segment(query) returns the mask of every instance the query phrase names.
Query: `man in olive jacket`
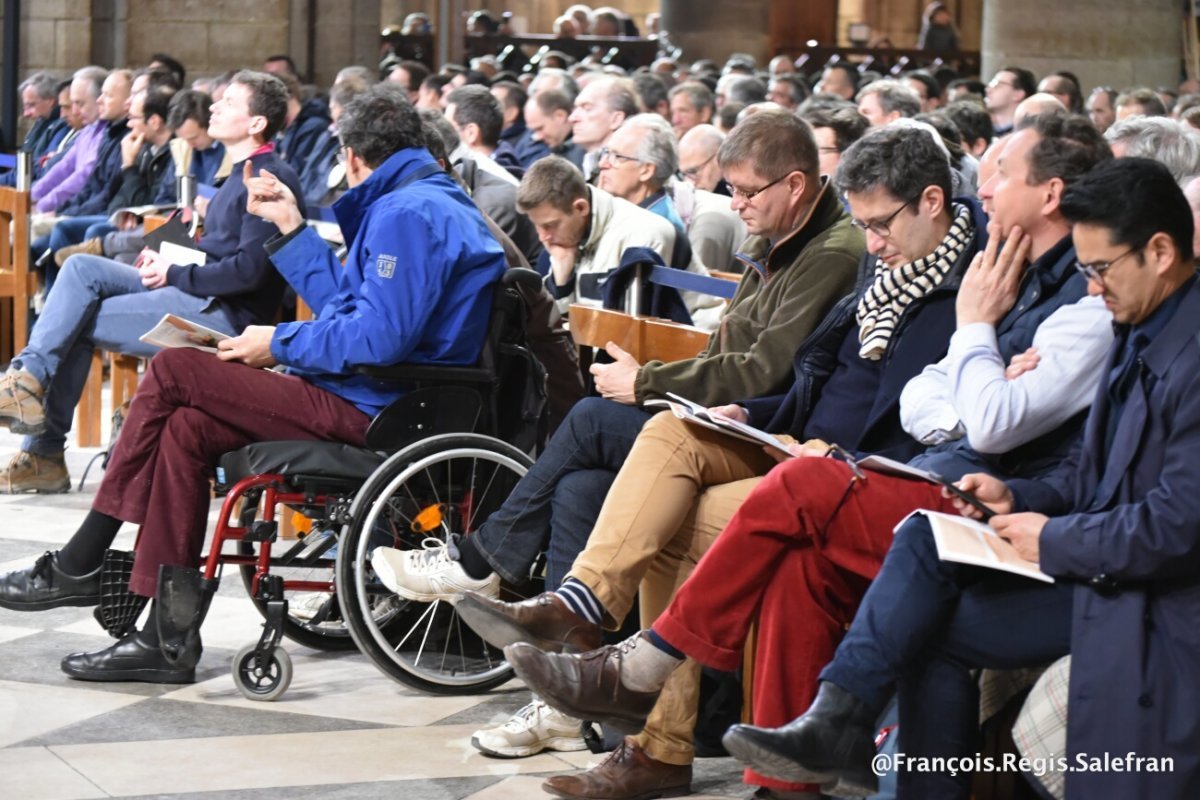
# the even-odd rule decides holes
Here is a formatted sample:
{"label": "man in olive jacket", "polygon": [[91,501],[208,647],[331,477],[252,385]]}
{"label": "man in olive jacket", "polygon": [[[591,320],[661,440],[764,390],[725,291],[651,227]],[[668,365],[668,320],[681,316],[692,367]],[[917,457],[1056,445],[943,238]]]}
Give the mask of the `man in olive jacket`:
{"label": "man in olive jacket", "polygon": [[760,113],[744,121],[724,142],[718,157],[724,176],[735,189],[732,204],[752,233],[738,257],[748,265],[737,291],[703,355],[671,364],[655,361],[642,365],[615,345],[607,346],[614,363],[591,367],[600,397],[586,399],[575,406],[538,460],[504,504],[479,529],[452,547],[422,552],[404,552],[380,548],[373,562],[383,582],[404,597],[453,599],[465,589],[496,594],[500,578],[518,582],[542,551],[548,549],[547,589],[556,587],[586,542],[607,491],[643,425],[652,415],[641,404],[671,392],[705,405],[783,392],[790,386],[792,355],[838,300],[853,292],[858,262],[865,249],[863,236],[850,222],[834,192],[819,176],[816,145],[809,125],[786,113]]}

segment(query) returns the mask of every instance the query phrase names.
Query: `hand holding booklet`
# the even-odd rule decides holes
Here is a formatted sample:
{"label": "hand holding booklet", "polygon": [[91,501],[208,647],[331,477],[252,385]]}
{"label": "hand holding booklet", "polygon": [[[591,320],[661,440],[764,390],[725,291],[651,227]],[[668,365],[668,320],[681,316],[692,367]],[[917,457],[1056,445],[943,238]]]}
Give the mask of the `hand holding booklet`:
{"label": "hand holding booklet", "polygon": [[789,451],[785,442],[772,435],[753,427],[721,415],[713,413],[703,406],[673,393],[667,393],[668,400],[652,400],[645,403],[646,406],[666,406],[679,419],[730,435],[740,439],[776,449],[790,458],[795,456]]}
{"label": "hand holding booklet", "polygon": [[140,341],[164,348],[192,348],[215,354],[220,341],[230,338],[227,334],[217,331],[168,313],[151,330],[139,337]]}
{"label": "hand holding booklet", "polygon": [[1002,538],[988,525],[965,517],[927,510],[917,510],[901,521],[896,530],[911,516],[924,515],[930,523],[940,560],[979,566],[1007,572],[1047,583],[1055,583],[1054,579],[1041,571],[1038,564],[1021,558],[1012,544]]}

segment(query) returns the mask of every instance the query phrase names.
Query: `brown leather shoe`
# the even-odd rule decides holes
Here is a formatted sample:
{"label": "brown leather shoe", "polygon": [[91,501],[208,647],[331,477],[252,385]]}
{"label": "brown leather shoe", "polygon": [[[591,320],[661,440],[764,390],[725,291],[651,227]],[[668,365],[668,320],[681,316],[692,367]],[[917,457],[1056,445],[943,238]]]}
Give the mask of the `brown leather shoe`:
{"label": "brown leather shoe", "polygon": [[639,692],[628,688],[620,679],[624,653],[635,639],[630,639],[619,645],[610,645],[578,655],[548,653],[524,641],[503,648],[506,658],[526,685],[552,707],[567,715],[581,719],[598,721],[627,734],[641,731],[661,692]]}
{"label": "brown leather shoe", "polygon": [[103,238],[91,238],[79,244],[65,247],[57,251],[54,256],[54,260],[59,267],[62,267],[70,256],[77,254],[85,254],[103,256]]}
{"label": "brown leather shoe", "polygon": [[542,788],[553,795],[574,800],[647,800],[685,796],[691,793],[692,765],[669,765],[653,758],[628,738],[601,763],[584,773],[551,777],[543,783]]}
{"label": "brown leather shoe", "polygon": [[602,628],[571,611],[562,600],[552,593],[544,593],[528,600],[515,603],[502,602],[475,592],[464,592],[456,606],[458,616],[477,633],[495,647],[502,648],[517,642],[527,642],[549,652],[585,652],[599,647],[602,642]]}

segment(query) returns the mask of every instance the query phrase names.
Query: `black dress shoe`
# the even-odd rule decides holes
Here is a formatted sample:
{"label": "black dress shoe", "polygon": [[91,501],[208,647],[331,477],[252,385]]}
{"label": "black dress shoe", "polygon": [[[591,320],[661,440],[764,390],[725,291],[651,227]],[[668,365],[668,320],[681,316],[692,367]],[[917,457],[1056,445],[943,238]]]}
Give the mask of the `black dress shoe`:
{"label": "black dress shoe", "polygon": [[64,606],[94,606],[99,604],[101,567],[82,576],[72,576],[62,571],[58,565],[58,552],[46,551],[31,567],[0,574],[0,607],[20,611],[35,611]]}
{"label": "black dress shoe", "polygon": [[748,725],[735,725],[726,732],[722,742],[731,755],[754,771],[770,777],[791,782],[819,784],[824,794],[842,797],[863,797],[878,793],[878,780],[871,768],[871,761],[875,754],[874,737],[877,714],[854,696],[834,684],[822,682],[812,706],[803,715],[784,726],[772,729]]}
{"label": "black dress shoe", "polygon": [[109,648],[91,653],[77,653],[66,656],[61,663],[62,671],[74,679],[94,681],[137,681],[153,683],[182,684],[193,683],[195,679],[195,668],[179,669],[170,665],[157,644],[146,644],[139,631],[134,631]]}

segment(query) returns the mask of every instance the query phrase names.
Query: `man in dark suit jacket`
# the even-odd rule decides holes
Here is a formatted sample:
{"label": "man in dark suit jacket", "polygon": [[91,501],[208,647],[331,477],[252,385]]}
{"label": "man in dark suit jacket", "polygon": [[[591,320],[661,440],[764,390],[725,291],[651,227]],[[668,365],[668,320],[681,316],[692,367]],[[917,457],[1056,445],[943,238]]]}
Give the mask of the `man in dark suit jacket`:
{"label": "man in dark suit jacket", "polygon": [[[767,774],[845,786],[870,771],[874,717],[898,683],[900,695],[902,750],[910,758],[971,756],[977,719],[978,693],[970,669],[1038,666],[1072,652],[1065,765],[1067,797],[1196,797],[1200,792],[1200,631],[1200,572],[1200,460],[1200,339],[1195,332],[1200,303],[1192,243],[1194,226],[1187,201],[1164,166],[1146,159],[1120,159],[1098,168],[1065,194],[1061,211],[1073,223],[1078,267],[1112,312],[1118,332],[1080,444],[1058,469],[1040,480],[1001,481],[982,474],[966,475],[959,485],[998,512],[989,525],[1027,560],[1058,581],[1053,585],[939,560],[928,524],[912,519],[899,529],[885,563],[832,663],[823,671],[819,697],[805,715],[778,730],[737,727],[726,736],[726,746]],[[971,777],[901,771],[901,787],[915,797],[969,797]],[[981,517],[976,509],[956,501],[963,515]],[[1120,757],[1123,764],[1105,766],[1104,759]]]}

